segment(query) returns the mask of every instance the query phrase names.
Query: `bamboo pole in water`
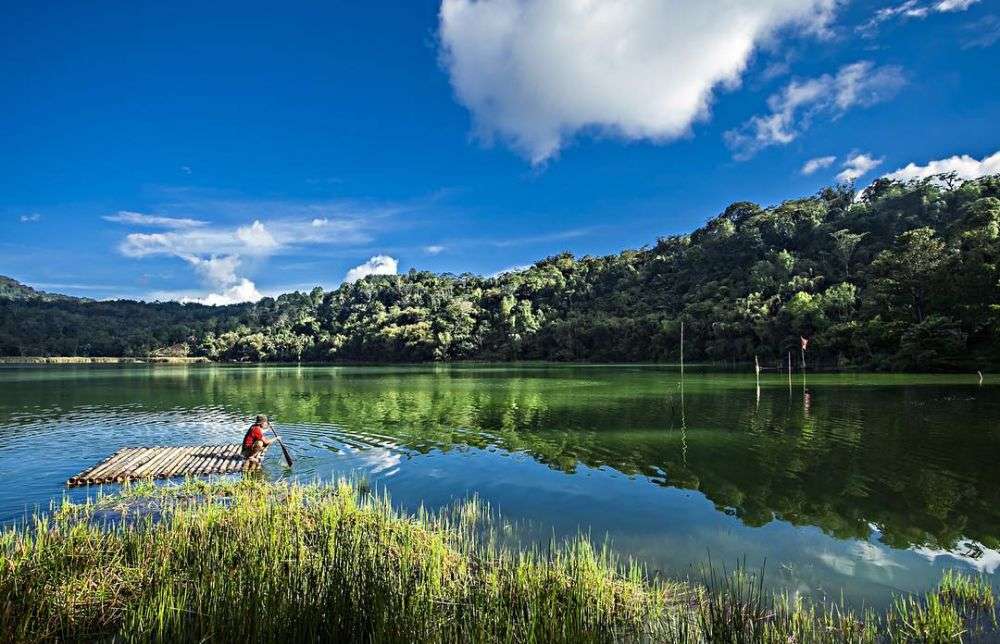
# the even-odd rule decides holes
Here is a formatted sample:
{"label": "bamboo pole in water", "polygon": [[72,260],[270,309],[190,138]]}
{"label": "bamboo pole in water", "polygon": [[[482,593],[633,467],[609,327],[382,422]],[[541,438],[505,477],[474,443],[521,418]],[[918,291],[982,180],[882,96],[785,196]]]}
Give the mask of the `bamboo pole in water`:
{"label": "bamboo pole in water", "polygon": [[222,472],[225,462],[224,454],[229,447],[221,444],[215,453],[215,458],[212,464],[211,473],[215,473],[217,474]]}
{"label": "bamboo pole in water", "polygon": [[162,465],[156,475],[159,478],[168,478],[170,474],[177,466],[181,462],[186,458],[189,448],[185,447],[175,448],[174,454],[170,460]]}
{"label": "bamboo pole in water", "polygon": [[222,453],[226,446],[216,446],[216,448],[213,452],[213,456],[206,469],[205,474],[214,474],[219,472],[222,464]]}
{"label": "bamboo pole in water", "polygon": [[682,375],[684,371],[684,322],[681,318],[680,331],[680,367]]}
{"label": "bamboo pole in water", "polygon": [[144,467],[141,473],[141,477],[153,477],[160,478],[167,467],[173,462],[178,459],[182,449],[181,447],[169,447],[164,450],[165,454],[160,458]]}
{"label": "bamboo pole in water", "polygon": [[227,454],[227,472],[231,472],[239,470],[242,466],[241,445],[236,444],[231,446]]}
{"label": "bamboo pole in water", "polygon": [[178,457],[167,466],[162,472],[162,477],[167,478],[171,477],[183,470],[190,458],[192,453],[195,448],[191,447],[184,447],[179,450]]}
{"label": "bamboo pole in water", "polygon": [[160,450],[153,458],[137,468],[130,474],[130,478],[135,479],[139,479],[154,475],[164,463],[170,459],[174,455],[173,448],[165,447]]}
{"label": "bamboo pole in water", "polygon": [[121,457],[137,448],[122,448],[113,453],[103,460],[91,467],[76,475],[69,478],[66,484],[75,485],[79,481],[84,481],[90,478],[90,476],[102,469],[110,465],[112,461]]}
{"label": "bamboo pole in water", "polygon": [[235,457],[237,453],[238,448],[237,444],[228,446],[223,455],[223,472],[227,473],[232,471],[233,465],[235,461]]}
{"label": "bamboo pole in water", "polygon": [[134,463],[142,460],[148,457],[151,448],[137,448],[136,451],[123,459],[120,459],[110,467],[103,471],[93,479],[95,482],[104,483],[114,482],[116,478],[123,469],[129,467]]}
{"label": "bamboo pole in water", "polygon": [[126,448],[117,452],[109,459],[99,466],[88,473],[86,477],[80,476],[78,481],[87,483],[99,481],[108,473],[118,468],[120,464],[132,458],[146,448]]}
{"label": "bamboo pole in water", "polygon": [[219,453],[223,446],[219,445],[213,445],[211,450],[210,457],[203,466],[201,474],[210,474],[215,472],[219,459]]}
{"label": "bamboo pole in water", "polygon": [[760,367],[757,354],[756,353],[754,357],[755,361],[755,366],[756,388],[756,402],[759,407],[760,399]]}
{"label": "bamboo pole in water", "polygon": [[114,482],[121,483],[134,477],[134,472],[138,470],[150,461],[154,459],[160,454],[159,450],[161,446],[155,446],[149,449],[145,457],[134,462],[127,469],[123,469],[118,472],[114,478]]}
{"label": "bamboo pole in water", "polygon": [[208,459],[210,452],[210,446],[201,446],[196,451],[195,457],[184,474],[187,475],[197,475],[201,468]]}

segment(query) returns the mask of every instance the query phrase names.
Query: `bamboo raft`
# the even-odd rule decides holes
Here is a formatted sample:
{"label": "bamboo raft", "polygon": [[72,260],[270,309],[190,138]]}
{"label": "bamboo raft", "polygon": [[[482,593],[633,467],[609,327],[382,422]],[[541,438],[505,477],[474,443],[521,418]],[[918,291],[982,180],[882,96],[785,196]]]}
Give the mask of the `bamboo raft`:
{"label": "bamboo raft", "polygon": [[240,444],[225,444],[173,447],[133,447],[120,449],[103,461],[70,478],[66,485],[73,486],[124,482],[137,479],[156,478],[161,479],[175,477],[233,473],[260,467],[259,463],[246,460],[242,457]]}

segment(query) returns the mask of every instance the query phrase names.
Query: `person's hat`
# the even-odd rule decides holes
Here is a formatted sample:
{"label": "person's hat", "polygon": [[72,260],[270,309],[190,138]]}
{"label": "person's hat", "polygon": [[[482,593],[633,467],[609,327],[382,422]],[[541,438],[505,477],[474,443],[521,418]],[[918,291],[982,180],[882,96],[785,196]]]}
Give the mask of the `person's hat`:
{"label": "person's hat", "polygon": [[268,418],[264,415],[257,415],[256,418],[256,422],[259,423],[266,423]]}

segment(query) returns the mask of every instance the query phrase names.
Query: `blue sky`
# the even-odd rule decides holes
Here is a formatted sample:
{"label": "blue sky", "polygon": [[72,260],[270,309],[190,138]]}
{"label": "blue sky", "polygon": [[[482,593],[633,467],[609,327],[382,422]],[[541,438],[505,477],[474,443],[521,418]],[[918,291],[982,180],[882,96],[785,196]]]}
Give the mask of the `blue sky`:
{"label": "blue sky", "polygon": [[859,186],[887,172],[906,179],[944,168],[969,176],[1000,171],[1000,7],[995,0],[905,0],[898,2],[794,0],[712,3],[693,0],[446,0],[390,3],[28,3],[4,8],[0,29],[0,273],[48,290],[100,298],[188,299],[219,303],[323,285],[326,289],[371,271],[427,270],[489,274],[560,252],[604,254],[652,243],[661,235],[689,231],[737,199],[773,204],[853,176]]}

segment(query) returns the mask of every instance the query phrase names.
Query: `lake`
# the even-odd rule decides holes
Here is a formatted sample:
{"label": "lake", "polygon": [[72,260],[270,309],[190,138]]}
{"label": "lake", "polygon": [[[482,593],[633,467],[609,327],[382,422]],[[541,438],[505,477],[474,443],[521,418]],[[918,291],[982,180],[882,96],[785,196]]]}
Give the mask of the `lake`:
{"label": "lake", "polygon": [[1000,562],[1000,383],[994,375],[979,386],[976,375],[802,374],[765,374],[758,391],[752,374],[688,369],[683,379],[677,368],[650,366],[529,365],[375,366],[371,367],[280,366],[0,367],[0,521],[12,523],[65,494],[81,499],[87,490],[65,490],[64,480],[123,446],[238,442],[255,413],[268,413],[296,458],[294,470],[285,470],[278,449],[270,449],[265,468],[268,477],[328,480],[339,475],[363,476],[404,508],[439,507],[477,494],[513,523],[518,538],[537,544],[583,531],[669,576],[695,576],[707,560],[732,568],[744,556],[749,567],[765,566],[767,582],[776,588],[882,606],[896,593],[928,589],[948,567],[998,576]]}

